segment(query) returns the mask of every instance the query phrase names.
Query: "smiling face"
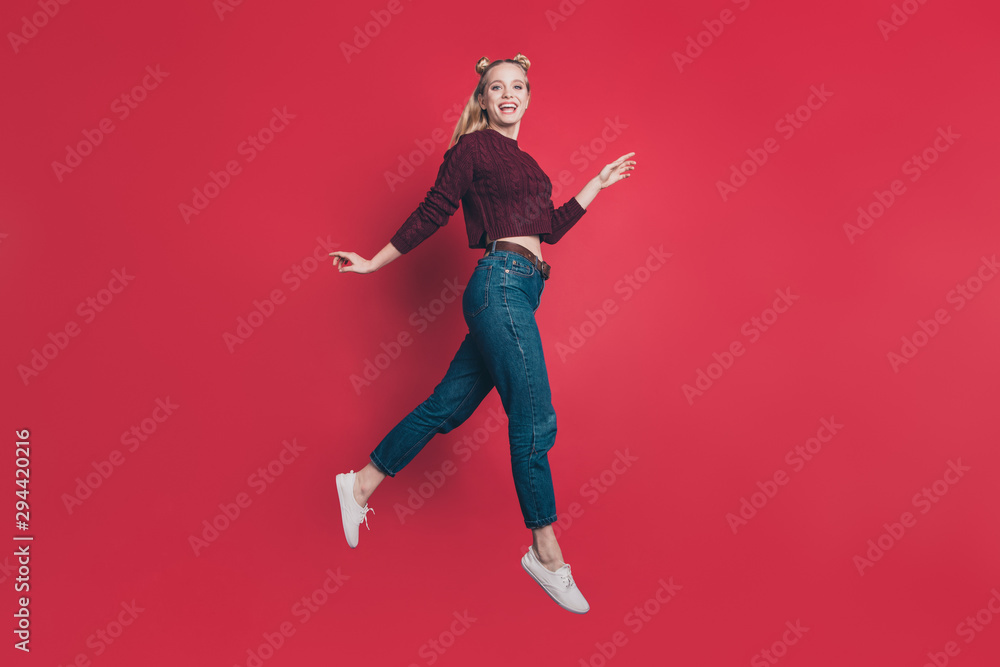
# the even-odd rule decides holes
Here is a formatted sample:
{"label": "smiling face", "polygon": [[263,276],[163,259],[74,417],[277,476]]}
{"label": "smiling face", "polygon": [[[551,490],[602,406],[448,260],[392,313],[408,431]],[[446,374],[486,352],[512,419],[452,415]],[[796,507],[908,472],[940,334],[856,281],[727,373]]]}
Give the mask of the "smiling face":
{"label": "smiling face", "polygon": [[530,96],[525,79],[525,73],[519,65],[504,63],[493,68],[487,72],[485,89],[478,99],[481,108],[486,110],[491,127],[515,126],[521,119],[527,107]]}

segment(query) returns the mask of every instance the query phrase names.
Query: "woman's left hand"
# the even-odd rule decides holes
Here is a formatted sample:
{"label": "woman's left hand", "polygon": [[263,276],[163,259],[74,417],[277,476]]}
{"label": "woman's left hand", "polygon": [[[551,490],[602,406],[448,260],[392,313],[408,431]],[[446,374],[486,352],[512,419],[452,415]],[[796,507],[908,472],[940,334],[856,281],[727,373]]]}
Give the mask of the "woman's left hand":
{"label": "woman's left hand", "polygon": [[636,154],[632,152],[622,156],[602,169],[597,178],[599,182],[601,190],[631,175],[627,172],[633,171],[636,161],[626,159]]}

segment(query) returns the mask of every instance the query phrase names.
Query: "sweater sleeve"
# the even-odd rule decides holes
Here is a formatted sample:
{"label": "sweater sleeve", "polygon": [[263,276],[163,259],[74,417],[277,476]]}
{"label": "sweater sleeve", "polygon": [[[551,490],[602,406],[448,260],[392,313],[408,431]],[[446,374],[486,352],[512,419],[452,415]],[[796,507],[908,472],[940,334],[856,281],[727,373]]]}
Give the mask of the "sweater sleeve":
{"label": "sweater sleeve", "polygon": [[572,197],[556,210],[550,198],[548,205],[552,228],[552,232],[541,236],[540,240],[545,243],[554,244],[580,220],[587,211],[578,202],[575,197]]}
{"label": "sweater sleeve", "polygon": [[405,221],[389,241],[401,254],[405,254],[414,248],[447,223],[449,218],[457,211],[463,196],[469,188],[473,180],[474,160],[476,141],[467,134],[460,137],[457,143],[446,151],[434,184],[429,190],[425,198]]}

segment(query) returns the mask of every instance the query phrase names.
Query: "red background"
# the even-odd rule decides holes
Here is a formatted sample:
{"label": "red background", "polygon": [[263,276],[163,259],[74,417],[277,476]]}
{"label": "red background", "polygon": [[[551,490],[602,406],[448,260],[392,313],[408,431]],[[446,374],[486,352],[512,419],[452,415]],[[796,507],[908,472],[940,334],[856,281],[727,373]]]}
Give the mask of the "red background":
{"label": "red background", "polygon": [[[541,3],[442,3],[362,4],[245,2],[222,14],[201,0],[169,3],[71,2],[2,56],[5,98],[0,253],[3,324],[3,517],[14,536],[14,430],[31,429],[31,654],[13,650],[14,540],[0,564],[6,664],[92,665],[252,665],[266,634],[295,628],[263,665],[663,664],[924,665],[934,659],[963,667],[998,664],[1000,625],[987,604],[999,583],[996,327],[1000,280],[975,281],[980,265],[998,252],[995,8],[987,2],[906,2],[913,15],[885,37],[878,26],[895,12],[892,2],[589,2]],[[461,214],[416,250],[372,276],[340,275],[325,261],[296,286],[282,278],[323,242],[370,257],[381,248],[430,187],[455,122],[451,110],[472,92],[476,59],[512,57],[519,51],[530,57],[533,100],[517,139],[556,182],[556,206],[575,194],[604,164],[634,150],[634,177],[602,192],[567,238],[542,250],[553,271],[538,312],[560,429],[552,455],[562,549],[593,609],[584,617],[566,613],[546,598],[517,563],[530,538],[517,508],[504,430],[469,456],[463,446],[501,405],[495,392],[460,430],[438,437],[400,475],[379,487],[357,551],[346,546],[337,509],[334,474],[361,467],[384,434],[434,388],[467,329],[454,302],[423,326],[418,319],[454,278],[464,285],[479,253],[466,248]],[[178,209],[232,159],[241,171],[188,223]],[[52,167],[105,117],[115,128],[61,181]],[[277,288],[285,301],[231,352],[223,337]],[[252,502],[197,554],[189,541],[242,492]],[[724,200],[716,185],[772,138],[777,151]],[[905,190],[853,243],[844,228],[898,180]],[[132,452],[120,438],[168,398],[178,407]],[[250,162],[239,144],[269,123],[274,107],[294,116]],[[800,469],[785,455],[816,435],[823,418],[843,425]],[[328,569],[347,577],[305,623],[293,606],[322,586]],[[124,119],[111,104],[143,81],[148,66],[166,73]],[[404,523],[396,509],[448,464],[456,469]],[[34,376],[18,372],[71,322],[80,329]],[[70,511],[64,499],[117,451],[119,466]],[[940,308],[944,321],[905,364],[889,362]],[[38,3],[15,0],[0,11],[3,32],[21,32]],[[251,477],[293,439],[302,450],[263,487]],[[429,141],[432,153],[391,189],[385,175]],[[391,18],[363,48],[345,57],[343,48],[374,16]],[[132,601],[142,610],[110,645],[97,639]],[[745,497],[763,506],[734,532],[727,520]],[[385,368],[357,391],[350,378],[378,359]],[[927,150],[934,162],[913,181],[905,163]],[[650,245],[672,255],[657,271],[643,272]],[[703,49],[679,69],[673,58],[701,34]],[[884,553],[860,574],[857,562],[881,536]],[[390,360],[377,355],[403,332],[413,341]],[[117,294],[101,292],[122,268],[134,278]],[[724,369],[711,363],[737,341],[744,352]],[[715,375],[711,388],[687,400],[700,370]],[[803,122],[789,137],[775,124],[798,109]],[[114,296],[90,322],[78,304]],[[798,297],[774,321],[775,290]],[[654,600],[662,581],[681,586],[664,606]],[[959,136],[938,155],[933,148],[939,128]],[[896,539],[884,534],[907,511],[914,519]],[[960,303],[950,292],[970,279],[975,298]],[[763,315],[772,324],[757,337],[743,324]],[[612,308],[600,327],[583,324],[608,301]],[[455,637],[451,621],[465,612],[476,621]],[[609,144],[601,134],[609,118],[621,124]],[[626,275],[645,282],[630,294],[620,286]],[[830,93],[808,109],[812,86]],[[559,345],[583,344],[561,360]],[[627,450],[632,467],[611,466]],[[945,475],[952,461],[969,470]]]}

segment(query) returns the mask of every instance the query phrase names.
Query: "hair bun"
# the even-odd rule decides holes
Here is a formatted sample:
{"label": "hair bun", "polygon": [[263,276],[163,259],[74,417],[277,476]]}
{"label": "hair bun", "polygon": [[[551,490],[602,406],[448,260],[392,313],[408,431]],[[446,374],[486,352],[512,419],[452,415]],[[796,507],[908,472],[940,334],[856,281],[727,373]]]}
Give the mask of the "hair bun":
{"label": "hair bun", "polygon": [[488,57],[484,56],[478,60],[475,66],[475,69],[478,74],[482,75],[488,66],[490,65],[491,61]]}
{"label": "hair bun", "polygon": [[530,62],[527,57],[520,53],[519,53],[512,59],[521,65],[526,72],[530,66]]}

